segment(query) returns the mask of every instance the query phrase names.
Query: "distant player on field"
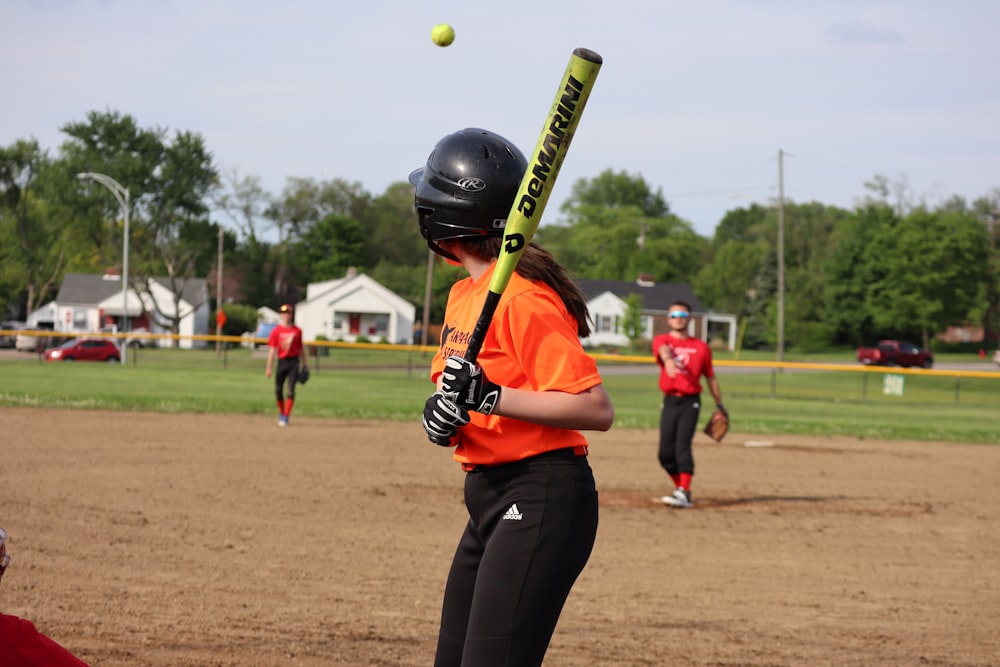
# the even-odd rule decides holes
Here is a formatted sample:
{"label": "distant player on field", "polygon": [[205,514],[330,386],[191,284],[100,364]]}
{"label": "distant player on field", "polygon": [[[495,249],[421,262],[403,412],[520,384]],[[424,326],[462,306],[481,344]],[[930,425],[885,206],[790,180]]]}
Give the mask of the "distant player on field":
{"label": "distant player on field", "polygon": [[673,493],[662,498],[663,503],[676,508],[688,508],[692,506],[691,485],[694,469],[692,442],[699,418],[701,403],[701,376],[706,377],[709,389],[719,409],[726,412],[722,402],[720,387],[714,373],[711,350],[705,342],[688,335],[691,312],[691,306],[683,301],[675,301],[668,310],[670,333],[656,335],[652,342],[652,351],[660,367],[659,388],[664,393],[660,420],[659,461],[676,485]]}
{"label": "distant player on field", "polygon": [[[300,359],[303,349],[302,330],[293,323],[294,310],[292,304],[284,304],[279,308],[280,324],[271,331],[268,342],[269,349],[265,377],[271,378],[275,357],[278,361],[275,379],[275,393],[279,414],[279,426],[288,426],[294,403],[296,385],[298,381]],[[287,382],[287,398],[285,397],[283,389]]]}

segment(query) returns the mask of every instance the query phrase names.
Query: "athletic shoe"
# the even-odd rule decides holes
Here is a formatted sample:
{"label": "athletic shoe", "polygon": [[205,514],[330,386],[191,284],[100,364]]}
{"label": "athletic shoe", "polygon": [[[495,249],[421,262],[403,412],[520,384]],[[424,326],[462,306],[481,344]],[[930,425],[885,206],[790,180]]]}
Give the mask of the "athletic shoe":
{"label": "athletic shoe", "polygon": [[666,505],[677,508],[688,508],[692,507],[692,504],[690,491],[677,487],[672,495],[662,497],[662,502]]}
{"label": "athletic shoe", "polygon": [[282,415],[279,418],[278,426],[283,427],[288,425],[288,419],[286,416]]}

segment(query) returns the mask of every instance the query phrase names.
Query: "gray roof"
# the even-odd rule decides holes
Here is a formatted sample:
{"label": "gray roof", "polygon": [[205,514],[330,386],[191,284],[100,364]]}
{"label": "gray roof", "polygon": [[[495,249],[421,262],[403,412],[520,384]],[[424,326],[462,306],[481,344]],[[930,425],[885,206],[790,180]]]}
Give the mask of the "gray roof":
{"label": "gray roof", "polygon": [[693,312],[702,313],[708,312],[694,294],[690,286],[685,283],[653,283],[618,280],[581,280],[575,281],[589,301],[601,294],[609,292],[620,298],[624,299],[635,293],[642,296],[644,309],[648,311],[667,310],[672,303],[678,300],[688,302]]}
{"label": "gray roof", "polygon": [[107,280],[102,274],[67,273],[65,274],[55,301],[60,304],[71,304],[90,305],[98,303],[117,293],[121,293],[122,289],[120,276],[109,276]]}
{"label": "gray roof", "polygon": [[[90,305],[98,303],[113,295],[121,292],[122,286],[119,276],[106,276],[99,274],[66,273],[55,300],[58,304],[71,304]],[[205,279],[195,278],[185,280],[183,285],[182,298],[190,304],[198,304],[201,300],[206,284]],[[170,292],[171,290],[170,279],[165,277],[152,278]]]}
{"label": "gray roof", "polygon": [[[182,287],[181,295],[184,300],[190,304],[194,305],[198,304],[209,295],[207,293],[207,280],[200,278],[189,278],[185,280],[179,278],[178,282]],[[156,277],[151,279],[162,286],[169,292],[173,292],[170,278],[166,277]]]}

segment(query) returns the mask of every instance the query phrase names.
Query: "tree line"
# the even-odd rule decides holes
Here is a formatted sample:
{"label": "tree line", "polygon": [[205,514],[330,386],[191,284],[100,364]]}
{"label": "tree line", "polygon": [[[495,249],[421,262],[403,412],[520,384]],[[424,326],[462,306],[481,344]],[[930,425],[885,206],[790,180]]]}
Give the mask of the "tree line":
{"label": "tree line", "polygon": [[[116,180],[130,192],[130,282],[140,292],[152,277],[168,277],[178,289],[189,279],[208,278],[214,299],[220,233],[223,245],[226,334],[238,334],[252,327],[256,307],[300,300],[308,283],[343,277],[350,268],[365,272],[424,311],[429,252],[417,229],[410,184],[400,179],[377,195],[346,179],[288,178],[282,193],[267,192],[258,177],[219,167],[201,134],[140,126],[133,117],[113,111],[93,112],[60,128],[66,138],[54,152],[28,137],[0,149],[0,311],[21,317],[54,297],[66,272],[100,273],[122,264],[123,220],[120,203],[102,186],[77,179],[79,172],[102,173]],[[1000,187],[970,203],[957,195],[933,209],[910,194],[905,185],[876,175],[865,187],[861,203],[851,210],[812,202],[783,201],[786,345],[804,350],[859,344],[887,336],[920,339],[924,344],[949,325],[979,325],[993,341],[1000,326],[1000,262],[996,246],[996,225],[1000,217]],[[687,282],[711,311],[738,315],[744,323],[744,347],[773,347],[777,340],[777,207],[756,204],[727,211],[710,238],[697,234],[689,223],[673,214],[661,191],[637,175],[609,170],[574,183],[555,223],[544,223],[535,237],[579,278],[633,280],[642,275],[657,282]],[[447,293],[459,270],[444,263],[434,263],[429,307],[433,323],[442,318]]]}

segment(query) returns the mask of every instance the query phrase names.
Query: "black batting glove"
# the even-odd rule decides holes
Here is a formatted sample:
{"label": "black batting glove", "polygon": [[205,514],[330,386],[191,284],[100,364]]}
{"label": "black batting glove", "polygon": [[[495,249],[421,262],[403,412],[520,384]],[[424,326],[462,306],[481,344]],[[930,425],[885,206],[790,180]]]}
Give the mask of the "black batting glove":
{"label": "black batting glove", "polygon": [[502,388],[488,379],[480,366],[459,356],[452,356],[447,359],[442,376],[442,392],[458,406],[471,411],[486,414],[491,414],[499,401]]}
{"label": "black batting glove", "polygon": [[422,420],[423,426],[430,441],[438,445],[447,447],[451,445],[451,441],[458,429],[468,423],[470,419],[468,411],[457,406],[441,393],[437,392],[429,397],[425,403]]}

